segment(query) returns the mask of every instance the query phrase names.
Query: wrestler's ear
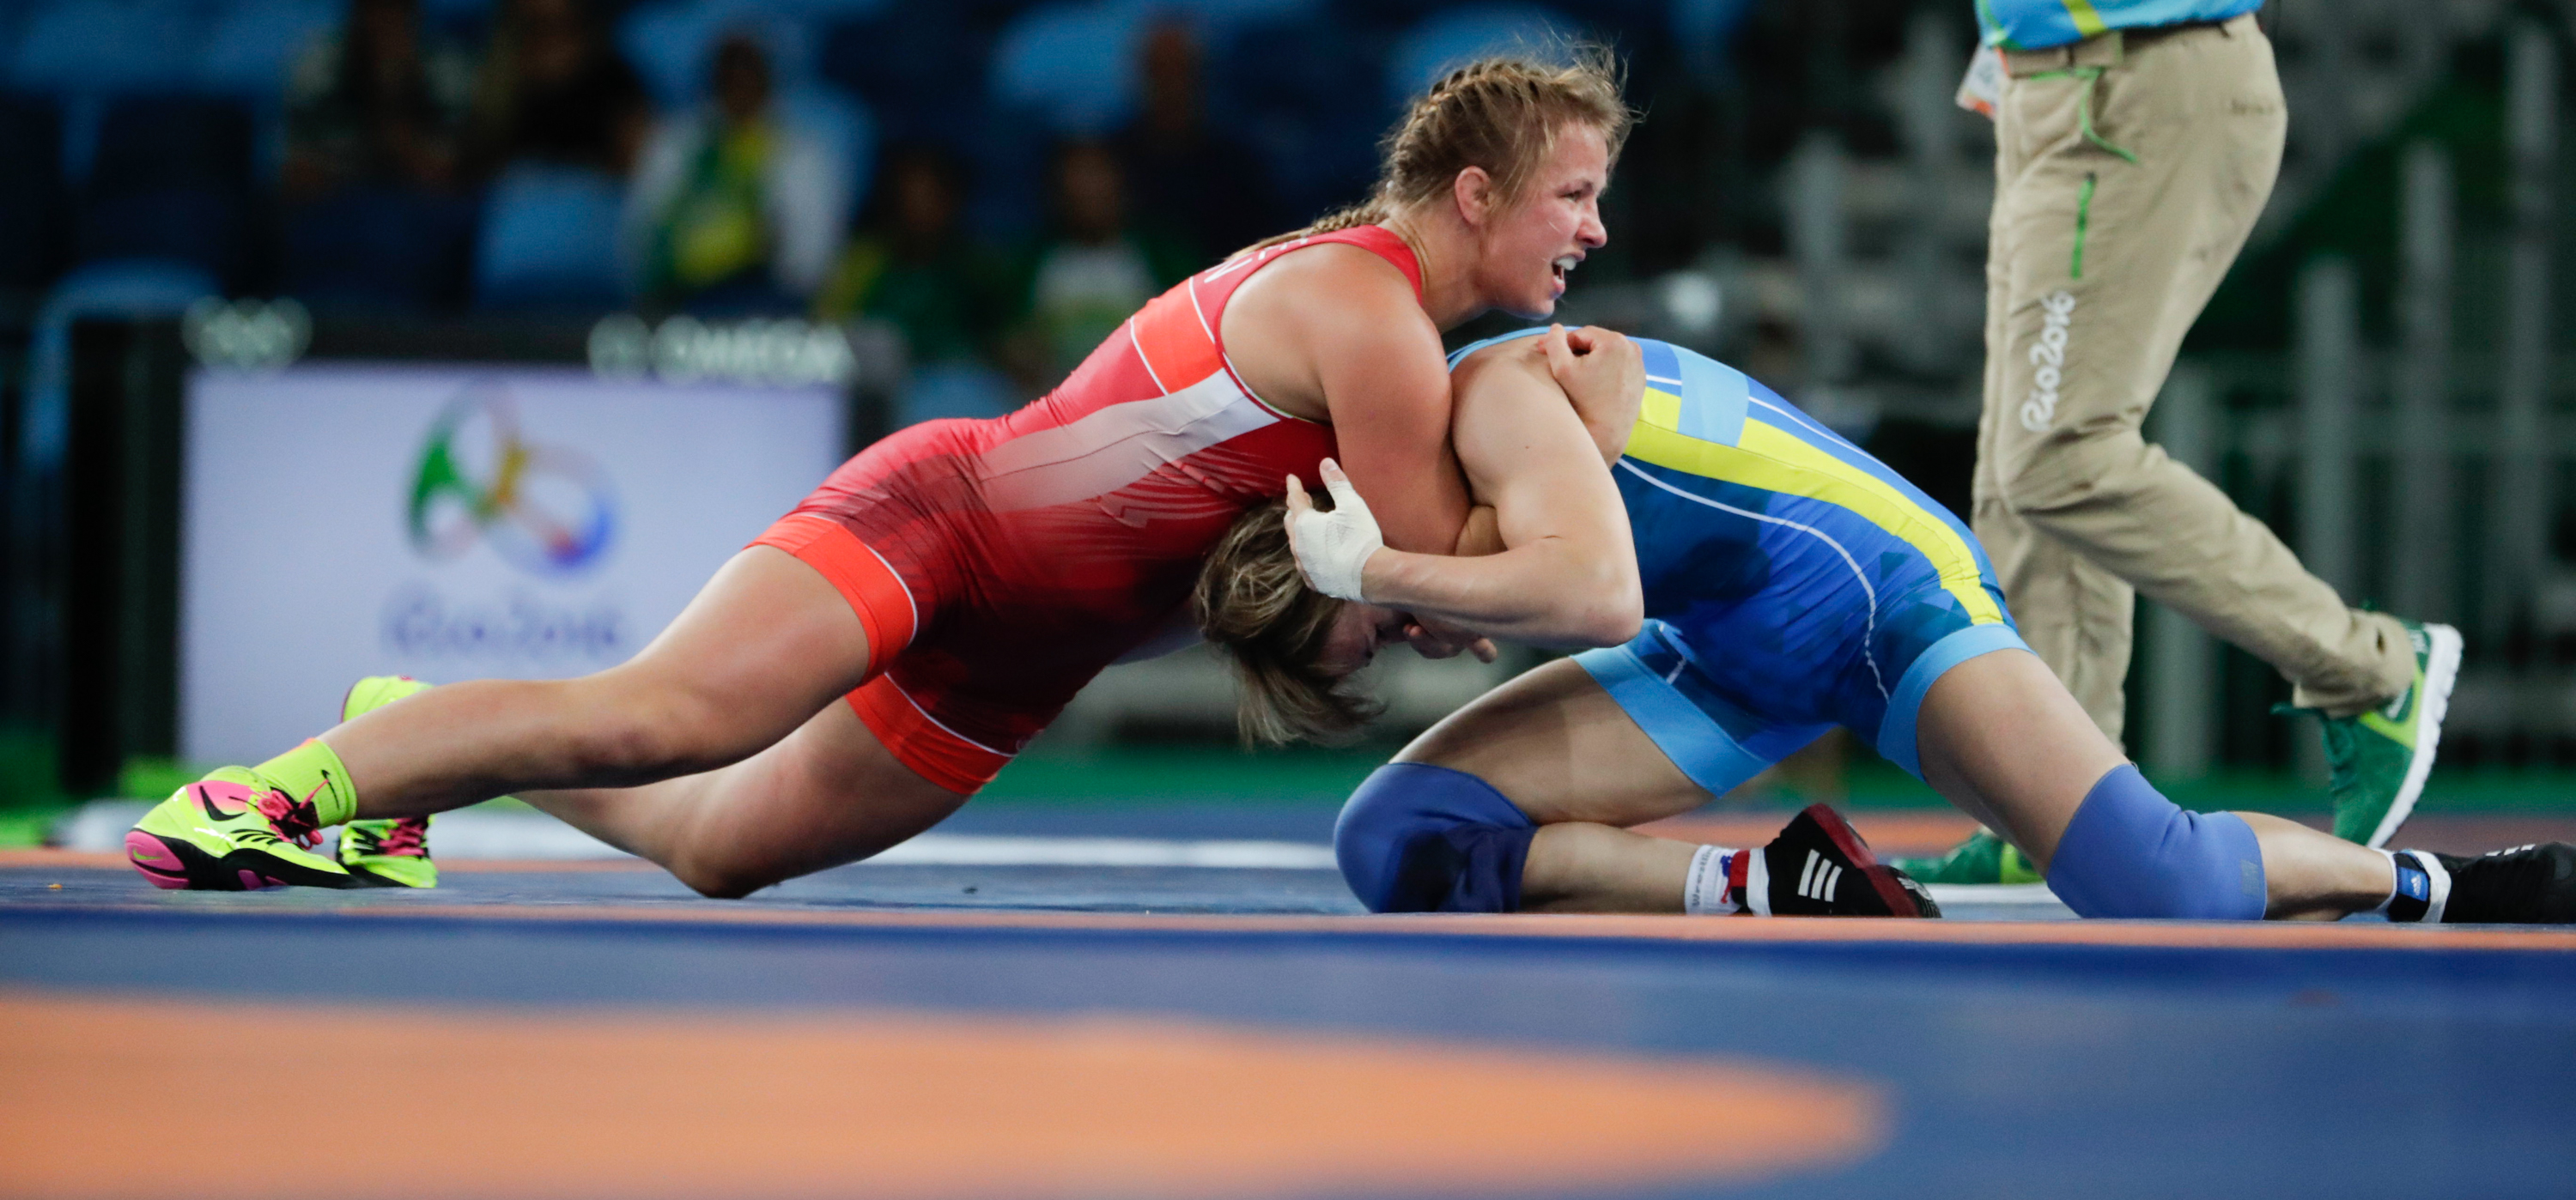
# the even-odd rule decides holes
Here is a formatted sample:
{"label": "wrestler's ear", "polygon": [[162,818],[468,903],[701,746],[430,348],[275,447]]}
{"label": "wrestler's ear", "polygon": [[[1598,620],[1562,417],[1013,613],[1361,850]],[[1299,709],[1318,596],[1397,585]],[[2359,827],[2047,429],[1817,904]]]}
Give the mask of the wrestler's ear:
{"label": "wrestler's ear", "polygon": [[1472,228],[1481,228],[1494,213],[1498,200],[1493,178],[1484,168],[1469,166],[1461,170],[1453,181],[1453,198],[1462,220]]}

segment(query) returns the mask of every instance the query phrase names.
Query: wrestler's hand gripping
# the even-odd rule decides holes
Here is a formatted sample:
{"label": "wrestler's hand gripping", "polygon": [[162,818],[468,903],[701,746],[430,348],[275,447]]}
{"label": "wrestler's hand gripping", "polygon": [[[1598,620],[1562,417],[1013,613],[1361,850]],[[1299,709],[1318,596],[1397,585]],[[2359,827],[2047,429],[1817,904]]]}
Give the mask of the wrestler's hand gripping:
{"label": "wrestler's hand gripping", "polygon": [[1341,600],[1365,602],[1362,579],[1365,562],[1384,545],[1381,531],[1367,505],[1335,461],[1327,457],[1320,462],[1319,475],[1335,506],[1330,512],[1317,509],[1296,475],[1287,478],[1285,527],[1299,569],[1311,585],[1324,594]]}

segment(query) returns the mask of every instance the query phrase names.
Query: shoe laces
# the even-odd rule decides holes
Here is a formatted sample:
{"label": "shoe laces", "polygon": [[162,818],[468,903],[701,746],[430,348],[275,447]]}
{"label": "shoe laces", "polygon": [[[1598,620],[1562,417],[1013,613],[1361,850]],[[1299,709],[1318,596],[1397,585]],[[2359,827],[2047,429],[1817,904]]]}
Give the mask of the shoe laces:
{"label": "shoe laces", "polygon": [[258,793],[256,807],[275,829],[278,835],[303,848],[310,849],[318,845],[320,838],[318,816],[314,804],[294,800],[281,790],[271,788]]}
{"label": "shoe laces", "polygon": [[401,857],[426,857],[425,838],[428,821],[420,818],[405,818],[393,822],[380,833],[373,830],[367,832],[364,849],[368,854]]}

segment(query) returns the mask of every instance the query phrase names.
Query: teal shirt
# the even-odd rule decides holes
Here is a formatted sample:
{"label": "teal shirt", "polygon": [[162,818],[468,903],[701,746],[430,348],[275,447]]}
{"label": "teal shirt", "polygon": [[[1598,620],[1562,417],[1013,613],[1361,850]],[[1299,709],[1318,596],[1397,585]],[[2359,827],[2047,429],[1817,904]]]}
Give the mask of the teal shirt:
{"label": "teal shirt", "polygon": [[2037,49],[2068,44],[2110,30],[2228,19],[2260,8],[2263,0],[1974,0],[1984,45],[2016,50]]}

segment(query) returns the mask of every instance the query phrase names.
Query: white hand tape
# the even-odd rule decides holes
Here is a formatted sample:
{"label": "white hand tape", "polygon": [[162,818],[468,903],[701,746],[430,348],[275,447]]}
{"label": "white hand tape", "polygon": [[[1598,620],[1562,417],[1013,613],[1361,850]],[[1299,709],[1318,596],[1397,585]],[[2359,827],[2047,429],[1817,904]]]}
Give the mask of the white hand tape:
{"label": "white hand tape", "polygon": [[1347,601],[1362,601],[1362,572],[1367,559],[1383,546],[1382,534],[1365,502],[1346,479],[1325,483],[1336,504],[1334,511],[1309,510],[1291,513],[1287,528],[1293,552],[1303,575],[1321,593]]}

